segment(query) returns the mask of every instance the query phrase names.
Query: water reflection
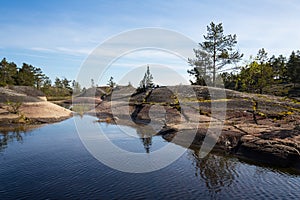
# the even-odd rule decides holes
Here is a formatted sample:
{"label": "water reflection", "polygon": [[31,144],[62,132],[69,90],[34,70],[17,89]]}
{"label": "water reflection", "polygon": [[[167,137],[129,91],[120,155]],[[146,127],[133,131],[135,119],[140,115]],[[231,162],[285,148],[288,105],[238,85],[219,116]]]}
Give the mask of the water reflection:
{"label": "water reflection", "polygon": [[196,148],[189,152],[189,157],[192,161],[192,164],[195,168],[195,176],[200,178],[204,181],[207,188],[213,197],[223,189],[230,186],[234,180],[237,175],[236,170],[237,163],[233,161],[233,160],[223,156],[219,156],[211,153],[204,158],[199,158],[199,152],[200,148]]}
{"label": "water reflection", "polygon": [[[212,198],[215,198],[217,194],[218,194],[225,188],[231,186],[234,180],[237,175],[236,168],[237,164],[234,160],[227,157],[221,156],[214,154],[210,153],[204,158],[200,158],[199,154],[200,146],[195,146],[188,152],[188,156],[192,162],[195,169],[195,176],[200,178],[202,183],[203,181],[206,187],[210,193]],[[135,127],[137,133],[147,153],[150,153],[153,137],[162,137],[160,136],[154,136],[158,133],[150,126],[144,126],[140,125],[140,126]]]}
{"label": "water reflection", "polygon": [[10,143],[14,141],[22,142],[23,141],[23,137],[22,135],[23,131],[13,131],[15,132],[7,131],[0,131],[0,152],[3,151],[6,147],[7,149],[8,143]]}
{"label": "water reflection", "polygon": [[150,153],[150,149],[152,144],[152,137],[156,134],[154,130],[153,131],[152,127],[148,126],[137,126],[136,128],[136,132],[140,139],[143,145],[146,152],[146,153]]}
{"label": "water reflection", "polygon": [[25,136],[25,134],[33,130],[34,129],[41,127],[43,125],[34,125],[30,126],[24,125],[20,125],[22,126],[16,126],[0,127],[0,152],[4,150],[8,147],[9,143],[16,141],[20,143],[24,142],[23,141],[23,137]]}
{"label": "water reflection", "polygon": [[[73,120],[69,119],[66,123],[59,124],[53,128],[51,124],[37,132],[30,132],[32,136],[41,136],[35,138],[33,143],[28,140],[34,138],[24,139],[27,143],[24,148],[19,145],[11,145],[16,151],[6,151],[0,158],[0,199],[56,199],[64,197],[72,199],[109,199],[113,197],[117,199],[208,199],[206,190],[210,191],[211,198],[228,199],[249,199],[253,198],[268,199],[275,197],[279,199],[299,199],[299,177],[293,177],[288,175],[271,172],[267,168],[265,172],[259,171],[255,175],[255,167],[244,164],[233,159],[210,154],[205,159],[199,159],[199,149],[193,149],[171,165],[156,172],[140,174],[130,174],[111,169],[97,162],[84,148],[76,134]],[[157,142],[166,143],[158,136],[151,136],[142,127],[137,131],[142,138],[152,138],[144,142],[150,151],[154,149]],[[21,132],[1,133],[1,142],[4,136],[9,144],[11,136],[15,141],[30,134]],[[136,138],[131,144],[141,147],[142,139]],[[114,128],[110,131],[121,136],[118,129]],[[124,140],[127,146],[133,140]],[[92,123],[95,118],[86,118]],[[119,136],[116,140],[122,140]]]}

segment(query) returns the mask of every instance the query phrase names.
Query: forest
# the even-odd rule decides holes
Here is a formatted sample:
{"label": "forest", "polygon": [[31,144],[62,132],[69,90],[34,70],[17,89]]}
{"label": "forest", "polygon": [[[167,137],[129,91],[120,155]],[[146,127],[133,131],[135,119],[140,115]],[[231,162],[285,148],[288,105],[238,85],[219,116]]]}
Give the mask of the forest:
{"label": "forest", "polygon": [[6,58],[3,58],[0,63],[0,86],[14,85],[21,86],[29,86],[34,87],[44,92],[47,97],[66,97],[71,95],[74,93],[79,93],[81,90],[79,83],[74,80],[69,80],[64,77],[62,78],[56,77],[53,84],[51,80],[48,76],[44,74],[41,68],[33,66],[24,62],[20,68],[13,62],[7,61]]}
{"label": "forest", "polygon": [[247,65],[240,67],[239,73],[225,72],[221,74],[222,79],[226,88],[234,90],[263,94],[264,93],[268,94],[272,94],[280,96],[285,96],[291,94],[299,87],[298,85],[300,82],[300,51],[293,51],[288,59],[282,55],[276,56],[272,55],[269,59],[267,53],[264,49],[260,49],[256,57],[250,61]]}

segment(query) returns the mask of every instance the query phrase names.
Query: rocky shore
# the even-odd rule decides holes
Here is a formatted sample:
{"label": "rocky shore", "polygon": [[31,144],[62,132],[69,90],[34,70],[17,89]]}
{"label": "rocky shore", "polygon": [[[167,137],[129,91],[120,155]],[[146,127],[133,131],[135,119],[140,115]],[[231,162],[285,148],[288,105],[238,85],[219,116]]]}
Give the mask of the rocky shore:
{"label": "rocky shore", "polygon": [[[214,136],[216,141],[213,151],[220,153],[229,154],[248,161],[266,164],[277,167],[292,168],[300,171],[300,102],[294,99],[266,95],[239,93],[235,91],[197,86],[183,86],[161,87],[136,94],[134,87],[116,87],[110,96],[101,90],[98,96],[87,95],[76,97],[74,102],[84,113],[97,116],[100,122],[114,123],[137,127],[143,124],[147,130],[148,136],[160,135],[166,140],[182,146],[200,150],[207,135]],[[6,129],[21,125],[43,124],[61,121],[72,116],[72,111],[47,101],[43,94],[30,88],[16,87],[12,88],[0,88],[0,127]],[[213,132],[221,127],[220,135]],[[86,113],[86,108],[94,108]],[[225,96],[220,94],[225,91]]]}
{"label": "rocky shore", "polygon": [[175,86],[173,87],[162,87],[147,91],[143,93],[133,95],[134,89],[128,87],[116,88],[111,96],[106,97],[101,104],[98,104],[96,108],[88,113],[97,116],[100,121],[112,122],[134,126],[140,123],[152,125],[153,135],[160,135],[168,141],[187,147],[200,148],[210,126],[210,131],[214,129],[213,125],[211,121],[219,122],[212,110],[212,105],[214,108],[214,113],[223,110],[222,106],[226,106],[226,113],[225,118],[222,122],[221,134],[218,138],[213,150],[227,154],[233,155],[243,159],[278,167],[293,168],[300,171],[300,104],[297,100],[267,95],[251,94],[242,93],[225,89],[226,97],[215,95],[212,100],[211,93],[220,93],[219,89],[197,86],[193,86],[194,95],[185,91],[190,91],[190,86]]}

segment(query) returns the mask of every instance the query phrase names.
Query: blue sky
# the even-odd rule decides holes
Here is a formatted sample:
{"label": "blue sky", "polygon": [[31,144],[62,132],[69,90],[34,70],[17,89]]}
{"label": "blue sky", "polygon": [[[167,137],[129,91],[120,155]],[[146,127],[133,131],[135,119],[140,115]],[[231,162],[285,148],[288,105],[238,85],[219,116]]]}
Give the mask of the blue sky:
{"label": "blue sky", "polygon": [[[164,28],[176,31],[190,38],[196,42],[201,42],[206,31],[206,27],[212,20],[216,23],[222,22],[226,34],[237,34],[239,50],[245,54],[244,59],[248,59],[250,55],[255,55],[259,49],[264,47],[270,56],[282,54],[288,57],[292,50],[300,49],[299,31],[300,23],[300,5],[297,0],[227,0],[163,1],[159,0],[129,1],[107,1],[89,0],[85,1],[73,0],[32,1],[14,0],[0,0],[0,23],[1,27],[0,36],[0,58],[4,57],[20,65],[25,62],[42,68],[45,73],[53,79],[57,76],[75,79],[84,61],[93,50],[107,39],[122,32],[137,28],[152,27]],[[170,58],[170,64],[177,65],[176,70],[187,78],[186,70],[188,66],[180,60],[175,64],[169,56],[161,55],[156,57],[156,63]],[[149,56],[144,57],[148,52],[122,60],[122,66],[137,66],[135,59],[142,59],[146,63],[152,63],[153,60],[146,61]],[[105,84],[109,76],[114,76],[116,80],[120,80],[126,71],[124,67],[119,69],[116,67],[99,81],[99,84]],[[161,64],[168,64],[168,61]]]}

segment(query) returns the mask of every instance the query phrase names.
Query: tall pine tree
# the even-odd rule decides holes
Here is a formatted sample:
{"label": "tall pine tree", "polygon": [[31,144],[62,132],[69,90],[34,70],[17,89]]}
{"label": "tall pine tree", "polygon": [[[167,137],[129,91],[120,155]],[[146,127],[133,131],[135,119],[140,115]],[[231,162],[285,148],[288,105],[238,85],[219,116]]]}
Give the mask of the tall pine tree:
{"label": "tall pine tree", "polygon": [[[244,54],[240,54],[238,50],[234,49],[237,43],[237,39],[235,34],[233,35],[224,35],[224,32],[222,23],[217,24],[217,25],[212,22],[211,21],[210,26],[207,26],[207,35],[204,35],[205,42],[199,43],[200,50],[194,50],[197,59],[193,60],[189,60],[190,64],[196,66],[203,64],[207,65],[207,69],[211,69],[213,86],[216,86],[216,79],[217,75],[225,65],[234,63],[240,61],[243,55]],[[200,60],[206,59],[200,55],[199,51],[203,51],[207,53],[208,56],[211,63],[210,67],[209,62],[204,63]],[[197,75],[197,70],[193,70],[188,73],[192,74]],[[206,55],[205,53],[201,55]]]}
{"label": "tall pine tree", "polygon": [[150,88],[153,88],[154,86],[153,81],[153,77],[150,71],[150,69],[148,65],[147,68],[146,73],[145,73],[143,78],[140,82],[140,84],[138,88],[137,89],[138,92],[143,92]]}
{"label": "tall pine tree", "polygon": [[9,63],[4,57],[0,63],[0,86],[13,85],[17,84],[16,83],[18,69],[17,71],[17,65],[15,63],[11,62]]}

